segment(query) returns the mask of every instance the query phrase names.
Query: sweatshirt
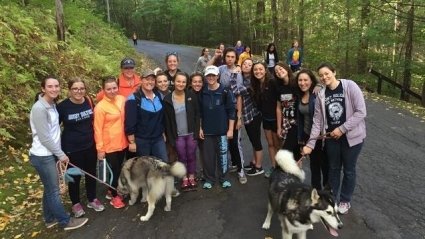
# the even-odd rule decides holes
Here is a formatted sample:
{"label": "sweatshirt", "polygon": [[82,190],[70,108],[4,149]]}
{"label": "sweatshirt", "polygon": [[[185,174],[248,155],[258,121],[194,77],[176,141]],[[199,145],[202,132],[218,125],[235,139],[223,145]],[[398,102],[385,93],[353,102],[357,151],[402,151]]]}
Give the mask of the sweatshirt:
{"label": "sweatshirt", "polygon": [[[351,147],[363,142],[366,136],[366,124],[365,126],[366,108],[363,93],[355,82],[351,80],[340,79],[343,89],[343,94],[345,98],[346,121],[342,125],[338,127],[346,136],[350,147]],[[319,92],[316,99],[312,129],[310,135],[310,139],[307,143],[307,146],[313,149],[316,143],[316,138],[321,134],[325,134],[328,127],[326,118],[325,99],[325,93],[326,87]]]}
{"label": "sweatshirt", "polygon": [[[123,96],[126,98],[134,92],[140,87],[141,81],[140,77],[138,75],[134,74],[133,79],[133,85],[129,85],[127,80],[126,79],[122,72],[119,76],[118,83],[119,88],[118,93],[118,94]],[[104,98],[104,92],[102,89],[96,96],[96,101],[99,102]]]}

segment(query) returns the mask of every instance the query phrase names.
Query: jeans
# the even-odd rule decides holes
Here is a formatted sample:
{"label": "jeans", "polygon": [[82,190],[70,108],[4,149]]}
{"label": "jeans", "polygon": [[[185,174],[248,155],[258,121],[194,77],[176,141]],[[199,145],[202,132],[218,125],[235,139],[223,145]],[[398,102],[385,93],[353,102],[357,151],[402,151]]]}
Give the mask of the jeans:
{"label": "jeans", "polygon": [[167,153],[165,142],[163,136],[159,136],[159,137],[152,139],[146,139],[136,138],[137,154],[139,156],[154,156],[159,158],[160,159],[164,162],[168,162],[168,158]]}
{"label": "jeans", "polygon": [[53,155],[49,156],[40,156],[30,155],[30,161],[38,173],[44,187],[42,204],[43,208],[43,216],[46,223],[49,223],[57,220],[60,226],[63,227],[67,225],[70,219],[69,214],[65,210],[63,205],[61,201],[57,170],[56,167],[56,159]]}
{"label": "jeans", "polygon": [[178,136],[175,143],[176,145],[176,149],[179,161],[183,163],[186,167],[189,175],[194,175],[196,171],[196,153],[197,141],[194,139],[193,134],[188,134],[190,135]]}
{"label": "jeans", "polygon": [[[356,163],[359,155],[362,148],[363,143],[358,144],[351,147],[349,145],[345,135],[338,140],[332,139],[327,139],[325,144],[326,148],[326,153],[328,158],[329,168],[329,183],[335,195],[337,202],[338,200],[338,192],[341,185],[339,201],[342,202],[350,202],[355,187],[356,181]],[[341,183],[341,169],[343,170],[343,174],[342,185]]]}

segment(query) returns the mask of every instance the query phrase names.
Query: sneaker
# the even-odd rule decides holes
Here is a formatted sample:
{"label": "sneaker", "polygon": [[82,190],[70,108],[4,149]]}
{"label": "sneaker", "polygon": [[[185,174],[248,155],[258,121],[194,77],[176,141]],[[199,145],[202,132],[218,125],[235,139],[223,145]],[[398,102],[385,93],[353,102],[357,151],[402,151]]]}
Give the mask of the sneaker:
{"label": "sneaker", "polygon": [[212,188],[212,184],[208,182],[205,182],[203,185],[203,189],[207,189],[207,190]]}
{"label": "sneaker", "polygon": [[92,201],[94,202],[89,202],[87,205],[88,208],[92,208],[93,209],[97,212],[100,212],[104,210],[105,208],[101,202],[96,198]]}
{"label": "sneaker", "polygon": [[244,170],[251,170],[254,166],[255,168],[255,164],[252,162],[250,162],[249,165],[245,165],[244,168]]}
{"label": "sneaker", "polygon": [[111,201],[110,202],[110,203],[113,207],[117,209],[125,207],[125,203],[122,200],[121,196],[117,195],[118,196],[113,197]]}
{"label": "sneaker", "polygon": [[188,188],[189,186],[189,182],[188,178],[185,177],[182,181],[181,188],[183,190]]}
{"label": "sneaker", "polygon": [[231,187],[231,183],[230,182],[226,180],[227,181],[222,182],[222,188],[230,188]]}
{"label": "sneaker", "polygon": [[338,206],[338,212],[341,214],[347,214],[349,210],[351,207],[351,206],[350,202],[340,202]]}
{"label": "sneaker", "polygon": [[272,167],[268,169],[264,172],[266,173],[263,175],[267,178],[269,178],[274,170],[274,168]]}
{"label": "sneaker", "polygon": [[57,225],[58,223],[59,222],[55,219],[54,221],[47,223],[45,223],[46,228],[49,229]]}
{"label": "sneaker", "polygon": [[258,168],[257,167],[256,167],[251,168],[247,173],[246,171],[246,175],[250,176],[254,176],[259,175],[264,173],[264,171],[262,167]]}
{"label": "sneaker", "polygon": [[105,196],[106,199],[111,200],[113,197],[111,190],[107,190],[107,192]]}
{"label": "sneaker", "polygon": [[239,172],[238,175],[239,182],[242,184],[246,184],[247,182],[247,178],[244,172],[242,171],[243,172]]}
{"label": "sneaker", "polygon": [[229,166],[229,167],[228,171],[231,172],[236,172],[237,170],[237,166],[236,165],[233,165]]}
{"label": "sneaker", "polygon": [[74,217],[78,218],[84,215],[85,213],[84,209],[83,209],[81,204],[79,203],[76,204],[72,206],[72,211],[74,215]]}
{"label": "sneaker", "polygon": [[64,228],[64,230],[71,230],[76,229],[81,227],[88,222],[88,218],[77,218],[71,217],[69,222],[68,223]]}
{"label": "sneaker", "polygon": [[189,177],[189,184],[192,188],[196,188],[197,187],[197,183],[194,177]]}

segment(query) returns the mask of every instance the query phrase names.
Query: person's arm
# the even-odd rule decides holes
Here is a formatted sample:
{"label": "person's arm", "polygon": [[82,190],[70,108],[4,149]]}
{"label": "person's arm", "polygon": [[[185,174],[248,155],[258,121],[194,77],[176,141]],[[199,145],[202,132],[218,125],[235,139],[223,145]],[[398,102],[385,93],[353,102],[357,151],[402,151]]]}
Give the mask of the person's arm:
{"label": "person's arm", "polygon": [[56,143],[50,133],[51,131],[48,124],[48,116],[49,112],[42,106],[37,107],[37,106],[33,108],[32,115],[32,121],[33,125],[41,144],[50,151],[56,156],[60,159],[62,159],[66,157],[65,153],[62,151],[61,147],[61,143],[60,141]]}
{"label": "person's arm", "polygon": [[[349,131],[358,126],[361,121],[367,116],[366,107],[362,91],[361,90],[358,86],[357,84],[352,81],[347,81],[347,92],[350,96],[350,101],[345,103],[347,103],[351,104],[354,111],[352,115],[348,118],[346,120],[342,125],[338,127],[341,131],[341,132],[345,134],[348,130]],[[348,101],[347,97],[345,100]]]}
{"label": "person's arm", "polygon": [[136,132],[137,120],[137,112],[138,112],[135,94],[131,94],[128,98],[125,104],[125,118],[124,122],[125,134],[128,136],[133,135],[133,138]]}
{"label": "person's arm", "polygon": [[277,101],[276,108],[276,116],[277,132],[278,136],[281,138],[284,132],[283,133],[282,124],[282,110],[280,101]]}
{"label": "person's arm", "polygon": [[227,93],[226,106],[225,104],[227,116],[229,120],[228,130],[227,132],[227,136],[229,139],[233,138],[233,133],[235,120],[236,116],[235,99],[233,92],[229,90]]}
{"label": "person's arm", "polygon": [[103,138],[103,128],[105,124],[105,115],[102,109],[100,104],[98,104],[94,109],[94,133],[96,146],[97,152],[97,156],[98,160],[101,160],[105,158],[105,151]]}
{"label": "person's arm", "polygon": [[236,113],[237,111],[236,128],[237,130],[241,129],[243,121],[242,116],[242,99],[241,95],[238,95],[236,98]]}
{"label": "person's arm", "polygon": [[215,61],[220,58],[222,53],[220,49],[216,49],[213,57],[207,62],[207,66],[214,65]]}

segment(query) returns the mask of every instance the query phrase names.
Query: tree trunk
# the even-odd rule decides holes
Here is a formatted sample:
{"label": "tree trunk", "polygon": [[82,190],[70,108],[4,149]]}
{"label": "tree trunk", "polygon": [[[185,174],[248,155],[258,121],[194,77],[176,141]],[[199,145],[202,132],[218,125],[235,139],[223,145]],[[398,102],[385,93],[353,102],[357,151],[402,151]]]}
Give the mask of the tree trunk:
{"label": "tree trunk", "polygon": [[278,34],[279,34],[279,27],[277,15],[277,0],[271,0],[271,10],[272,18],[273,36],[273,42],[275,42],[275,44],[279,45],[280,41]]}
{"label": "tree trunk", "polygon": [[264,26],[265,18],[264,20],[265,14],[265,3],[263,0],[259,0],[258,2],[257,0],[256,11],[256,20],[257,26],[254,37],[254,42],[255,46],[253,46],[255,51],[258,52],[259,52],[262,47],[262,41],[264,37]]}
{"label": "tree trunk", "polygon": [[107,20],[109,24],[111,21],[110,13],[110,9],[109,0],[105,0],[106,2],[107,16]]}
{"label": "tree trunk", "polygon": [[58,41],[65,41],[65,34],[64,17],[62,1],[60,0],[55,0],[56,14],[57,33],[57,37]]}
{"label": "tree trunk", "polygon": [[[350,48],[348,38],[346,42],[346,43],[344,63],[344,72],[342,73],[345,78],[348,74],[349,70],[349,50]],[[351,0],[346,0],[346,34],[350,34],[350,26],[351,10],[349,5],[349,1]]]}
{"label": "tree trunk", "polygon": [[[410,8],[408,12],[407,20],[406,37],[406,42],[405,59],[404,63],[403,82],[403,88],[406,89],[410,89],[411,83],[411,74],[412,76],[411,69],[412,56],[413,44],[413,39],[414,17],[414,0],[410,0],[411,5]],[[407,94],[403,89],[401,92],[401,99],[407,101],[409,101],[409,94]]]}
{"label": "tree trunk", "polygon": [[234,26],[234,22],[233,11],[232,0],[228,0],[229,5],[230,21],[230,32],[229,36],[230,34],[232,44],[236,43],[235,42],[234,37],[235,33]]}
{"label": "tree trunk", "polygon": [[370,0],[362,0],[362,6],[361,13],[360,26],[361,26],[359,42],[358,51],[357,56],[358,54],[357,65],[357,73],[359,74],[363,74],[367,72],[367,67],[368,57],[367,53],[369,44],[368,40],[367,31],[369,27],[370,21],[369,17],[370,11]]}
{"label": "tree trunk", "polygon": [[282,31],[283,37],[282,37],[285,42],[289,39],[289,14],[288,14],[290,10],[290,1],[288,0],[284,0],[283,3],[283,12],[282,27],[283,25]]}
{"label": "tree trunk", "polygon": [[300,46],[303,46],[305,53],[304,40],[304,23],[305,19],[304,6],[304,0],[300,0],[299,3],[299,38],[299,42]]}
{"label": "tree trunk", "polygon": [[235,0],[236,4],[236,28],[237,26],[236,33],[237,39],[241,39],[241,19],[240,14],[241,16],[240,9],[240,2],[239,0]]}

